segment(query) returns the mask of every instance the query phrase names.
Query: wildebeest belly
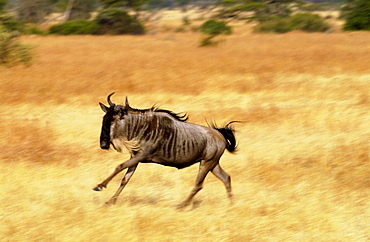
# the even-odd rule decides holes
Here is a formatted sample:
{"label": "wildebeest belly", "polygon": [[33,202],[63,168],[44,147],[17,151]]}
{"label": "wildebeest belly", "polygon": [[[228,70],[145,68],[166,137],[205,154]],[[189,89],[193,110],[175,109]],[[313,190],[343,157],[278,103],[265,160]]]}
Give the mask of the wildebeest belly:
{"label": "wildebeest belly", "polygon": [[166,166],[174,167],[178,169],[180,169],[188,167],[198,162],[200,162],[200,160],[192,160],[183,162],[169,161],[158,159],[154,159],[150,161],[142,161],[142,163],[154,163]]}

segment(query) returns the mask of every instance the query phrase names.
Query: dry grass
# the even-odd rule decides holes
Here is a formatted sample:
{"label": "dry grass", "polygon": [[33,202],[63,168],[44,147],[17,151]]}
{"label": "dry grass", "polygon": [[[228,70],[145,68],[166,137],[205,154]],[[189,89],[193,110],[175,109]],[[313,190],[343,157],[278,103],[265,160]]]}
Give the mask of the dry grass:
{"label": "dry grass", "polygon": [[[199,35],[192,33],[171,34],[165,33],[151,36],[57,37],[24,37],[23,41],[37,46],[38,58],[33,66],[1,69],[0,110],[2,151],[0,155],[2,193],[0,215],[0,239],[6,241],[178,241],[366,241],[370,239],[370,163],[369,159],[370,89],[368,62],[370,58],[369,33],[337,33],[328,35],[295,33],[283,35],[250,35],[239,29],[217,48],[198,48]],[[205,124],[205,119],[221,124],[231,120],[247,121],[236,125],[239,150],[236,155],[225,154],[221,161],[222,166],[231,174],[235,197],[234,206],[229,205],[222,183],[211,175],[206,180],[204,189],[196,197],[194,208],[186,211],[176,211],[174,205],[181,202],[191,190],[197,171],[197,166],[181,170],[150,164],[141,164],[115,206],[107,208],[101,206],[115,192],[121,176],[113,180],[107,190],[97,193],[90,190],[129,156],[100,150],[98,143],[102,113],[97,104],[113,91],[117,92],[113,100],[120,104],[128,94],[132,106],[142,108],[157,103],[176,112],[187,111],[191,122]]]}

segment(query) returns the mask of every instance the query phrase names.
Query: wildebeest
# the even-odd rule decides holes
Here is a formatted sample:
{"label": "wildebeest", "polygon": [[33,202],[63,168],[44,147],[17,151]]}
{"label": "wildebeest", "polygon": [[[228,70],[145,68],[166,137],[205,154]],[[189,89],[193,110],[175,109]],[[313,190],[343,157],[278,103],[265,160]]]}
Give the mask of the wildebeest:
{"label": "wildebeest", "polygon": [[180,115],[168,110],[160,109],[154,106],[148,109],[137,109],[130,107],[127,98],[124,106],[114,104],[110,99],[114,92],[107,97],[109,108],[100,102],[100,106],[105,113],[102,124],[100,140],[100,147],[103,149],[109,149],[111,144],[119,153],[124,147],[131,153],[131,158],[125,162],[117,166],[114,172],[106,179],[101,183],[96,186],[93,190],[100,191],[105,188],[112,178],[122,171],[127,168],[127,172],[122,180],[120,187],[114,195],[105,205],[115,204],[117,198],[134,173],[139,163],[156,163],[181,169],[200,162],[199,170],[194,187],[189,195],[184,202],[177,206],[181,208],[189,205],[192,199],[198,191],[202,189],[203,182],[205,178],[210,171],[224,183],[229,198],[232,199],[232,193],[230,177],[220,166],[219,161],[225,149],[232,153],[236,148],[236,142],[234,134],[234,130],[230,125],[232,122],[221,128],[215,126],[207,127],[186,122],[187,118],[186,114]]}

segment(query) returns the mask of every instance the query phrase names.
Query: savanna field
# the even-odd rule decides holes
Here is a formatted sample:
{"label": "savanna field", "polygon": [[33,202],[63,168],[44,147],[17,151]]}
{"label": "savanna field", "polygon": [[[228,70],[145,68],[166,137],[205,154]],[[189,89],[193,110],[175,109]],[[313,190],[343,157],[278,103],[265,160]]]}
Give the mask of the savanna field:
{"label": "savanna field", "polygon": [[[0,241],[309,241],[370,241],[370,70],[370,32],[347,33],[337,32],[329,34],[295,32],[281,35],[253,34],[243,26],[239,26],[216,47],[198,47],[201,34],[192,32],[178,33],[162,31],[154,35],[136,36],[22,36],[22,42],[33,45],[36,57],[32,66],[0,67],[1,184]],[[129,154],[103,150],[98,145],[103,114],[97,102],[106,103],[106,96],[114,91],[112,100],[119,105],[128,95],[131,106],[138,108],[147,108],[155,104],[172,111],[189,113],[189,122],[206,125],[213,122],[222,125],[233,120],[244,121],[234,124],[239,149],[236,154],[225,153],[221,159],[221,165],[231,176],[235,203],[230,204],[223,184],[210,173],[192,205],[184,210],[177,210],[175,206],[184,200],[193,186],[199,165],[179,170],[154,164],[141,164],[113,207],[102,206],[116,191],[124,173],[119,174],[101,193],[91,189],[108,176],[116,166],[129,158]]]}

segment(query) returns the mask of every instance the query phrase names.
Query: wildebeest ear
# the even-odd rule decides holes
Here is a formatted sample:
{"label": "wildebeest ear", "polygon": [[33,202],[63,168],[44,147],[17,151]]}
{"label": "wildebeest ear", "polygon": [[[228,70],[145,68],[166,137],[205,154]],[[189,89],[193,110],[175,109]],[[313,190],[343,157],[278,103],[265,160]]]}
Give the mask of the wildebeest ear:
{"label": "wildebeest ear", "polygon": [[108,109],[108,107],[103,104],[99,102],[99,104],[100,106],[104,113],[105,112],[106,113]]}

